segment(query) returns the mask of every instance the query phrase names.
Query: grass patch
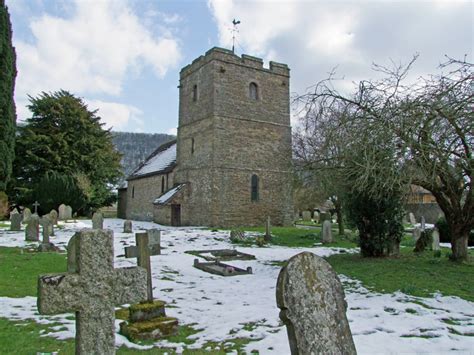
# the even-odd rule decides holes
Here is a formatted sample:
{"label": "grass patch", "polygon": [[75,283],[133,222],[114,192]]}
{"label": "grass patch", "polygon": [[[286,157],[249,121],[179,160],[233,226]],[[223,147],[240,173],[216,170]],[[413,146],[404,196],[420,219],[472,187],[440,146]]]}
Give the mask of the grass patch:
{"label": "grass patch", "polygon": [[[320,228],[308,229],[304,229],[293,227],[272,227],[271,231],[272,235],[272,240],[267,244],[290,247],[313,247],[315,243],[321,243],[321,232]],[[341,237],[337,235],[337,231],[333,231],[333,235],[335,242],[323,245],[329,247],[354,248],[357,246],[352,240],[352,236],[345,236]],[[248,232],[265,233],[265,227],[246,227],[242,229]],[[247,241],[235,243],[241,245],[255,245],[255,239],[249,237]]]}
{"label": "grass patch", "polygon": [[[384,293],[392,293],[398,290],[411,295],[426,297],[438,291],[445,295],[457,296],[469,301],[474,301],[474,283],[468,282],[474,273],[474,263],[453,263],[446,257],[434,258],[431,250],[416,256],[411,249],[401,249],[401,256],[396,258],[363,258],[358,254],[340,254],[329,256],[327,260],[337,272],[359,280],[367,287],[376,291]],[[469,250],[470,257],[474,256],[474,250]]]}
{"label": "grass patch", "polygon": [[1,267],[0,278],[0,296],[9,297],[14,297],[37,296],[37,280],[39,275],[43,274],[65,272],[67,269],[66,254],[52,253],[44,253],[30,252],[20,248],[16,248],[0,247],[0,263]]}

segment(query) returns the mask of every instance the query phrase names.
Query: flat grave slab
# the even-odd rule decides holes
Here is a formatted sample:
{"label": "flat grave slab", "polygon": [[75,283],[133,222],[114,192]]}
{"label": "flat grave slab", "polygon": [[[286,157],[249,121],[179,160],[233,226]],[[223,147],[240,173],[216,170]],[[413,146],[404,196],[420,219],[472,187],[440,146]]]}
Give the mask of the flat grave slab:
{"label": "flat grave slab", "polygon": [[194,267],[206,272],[217,275],[224,276],[232,276],[252,274],[252,268],[247,266],[247,269],[243,269],[216,261],[208,262],[199,262],[199,259],[194,259]]}
{"label": "flat grave slab", "polygon": [[256,259],[254,255],[244,253],[234,249],[215,249],[213,250],[194,250],[186,251],[186,253],[200,257],[208,261],[217,261],[238,260],[254,260]]}

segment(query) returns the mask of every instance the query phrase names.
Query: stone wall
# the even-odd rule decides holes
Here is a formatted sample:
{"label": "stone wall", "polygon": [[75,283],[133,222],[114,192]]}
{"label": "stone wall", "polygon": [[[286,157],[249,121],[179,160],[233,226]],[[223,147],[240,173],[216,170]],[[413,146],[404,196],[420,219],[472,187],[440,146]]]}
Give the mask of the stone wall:
{"label": "stone wall", "polygon": [[153,221],[154,212],[153,201],[157,198],[162,195],[162,182],[164,178],[164,192],[173,187],[174,181],[174,171],[167,174],[159,174],[132,180],[128,180],[126,214],[126,219],[149,221]]}
{"label": "stone wall", "polygon": [[408,204],[404,207],[407,213],[412,212],[415,216],[417,222],[420,223],[422,215],[423,217],[424,215],[426,223],[434,224],[438,220],[440,216],[445,216],[441,209],[437,203],[421,203],[423,204],[417,203],[419,204]]}
{"label": "stone wall", "polygon": [[[273,224],[290,225],[293,217],[291,147],[291,133],[289,109],[289,70],[286,65],[271,62],[269,68],[264,68],[262,59],[244,55],[240,58],[228,50],[213,48],[181,71],[180,86],[180,112],[178,132],[176,182],[187,183],[187,192],[182,196],[181,217],[182,224],[219,226],[228,227],[244,225],[264,225],[267,216],[271,216]],[[254,173],[259,177],[259,201],[251,201],[251,177]],[[251,83],[257,84],[258,100],[253,99],[248,90]]]}

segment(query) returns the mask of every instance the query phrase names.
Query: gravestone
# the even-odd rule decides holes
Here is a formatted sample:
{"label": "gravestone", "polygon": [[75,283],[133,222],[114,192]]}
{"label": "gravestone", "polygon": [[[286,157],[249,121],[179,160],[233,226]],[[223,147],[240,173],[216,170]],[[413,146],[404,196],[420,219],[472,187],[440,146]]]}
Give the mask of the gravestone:
{"label": "gravestone", "polygon": [[432,249],[433,251],[437,251],[440,250],[440,236],[439,232],[437,228],[434,228],[432,232]]}
{"label": "gravestone", "polygon": [[92,217],[92,228],[95,229],[103,229],[103,216],[101,212],[95,212]]}
{"label": "gravestone", "polygon": [[49,214],[53,225],[57,225],[58,223],[58,212],[56,210],[52,209]]}
{"label": "gravestone", "polygon": [[278,278],[276,292],[277,305],[280,309],[280,318],[286,326],[292,355],[321,354],[357,354],[346,314],[347,306],[343,289],[340,280],[329,264],[323,259],[309,252],[303,252],[289,259],[288,264],[281,269]]}
{"label": "gravestone", "polygon": [[411,211],[409,214],[409,218],[410,224],[415,225],[416,223],[416,219],[413,213]]}
{"label": "gravestone", "polygon": [[245,240],[245,232],[240,230],[231,230],[230,233],[230,241],[235,242],[237,242]]}
{"label": "gravestone", "polygon": [[313,220],[315,223],[319,223],[320,221],[320,216],[318,212],[316,211],[315,210]]}
{"label": "gravestone", "polygon": [[41,252],[46,252],[59,251],[59,248],[54,245],[54,244],[50,242],[50,238],[49,238],[52,234],[53,230],[53,226],[51,218],[49,214],[46,214],[48,215],[44,215],[40,220],[40,223],[42,227],[42,241],[37,250]]}
{"label": "gravestone", "polygon": [[115,342],[114,338],[115,330],[115,305],[137,302],[146,298],[146,272],[143,268],[137,267],[117,269],[113,269],[113,233],[109,230],[85,230],[76,233],[74,240],[70,247],[72,254],[68,248],[68,258],[74,258],[76,272],[38,276],[38,310],[40,314],[54,314],[70,312],[76,312],[76,354],[115,354]]}
{"label": "gravestone", "polygon": [[302,213],[302,217],[303,221],[311,221],[311,212],[309,211],[303,211]]}
{"label": "gravestone", "polygon": [[30,219],[32,214],[30,209],[29,208],[25,208],[23,211],[23,223],[28,223],[29,219]]}
{"label": "gravestone", "polygon": [[65,219],[68,220],[72,219],[72,207],[68,205],[66,205],[65,210]]}
{"label": "gravestone", "polygon": [[132,226],[132,221],[130,220],[125,220],[124,222],[123,229],[123,233],[133,233]]}
{"label": "gravestone", "polygon": [[66,216],[66,205],[62,204],[61,204],[58,209],[58,219],[63,221],[67,219]]}
{"label": "gravestone", "polygon": [[10,230],[13,231],[21,231],[21,225],[22,217],[20,213],[19,214],[17,210],[15,210],[10,213]]}
{"label": "gravestone", "polygon": [[38,214],[38,207],[41,205],[37,202],[39,201],[35,201],[33,204],[34,210],[34,214]]}
{"label": "gravestone", "polygon": [[[160,246],[161,238],[161,231],[158,229],[151,229],[146,232],[148,235],[148,239],[149,255],[161,255],[161,244]],[[134,258],[138,257],[138,245],[136,246],[131,246],[125,247],[125,258]]]}
{"label": "gravestone", "polygon": [[423,216],[421,216],[421,220],[420,224],[422,232],[423,231],[425,231],[425,226],[426,222],[425,221],[425,217]]}
{"label": "gravestone", "polygon": [[32,214],[28,220],[27,225],[25,229],[25,240],[28,241],[38,241],[39,239],[39,226],[40,220],[38,215],[36,214]]}
{"label": "gravestone", "polygon": [[271,241],[271,220],[269,216],[268,215],[265,226],[265,231],[264,240],[268,242],[269,241]]}
{"label": "gravestone", "polygon": [[412,232],[413,239],[416,241],[420,238],[421,234],[421,229],[418,227],[414,227],[413,231]]}
{"label": "gravestone", "polygon": [[322,228],[322,243],[324,244],[333,242],[332,233],[332,225],[330,221],[329,220],[325,220],[323,223]]}

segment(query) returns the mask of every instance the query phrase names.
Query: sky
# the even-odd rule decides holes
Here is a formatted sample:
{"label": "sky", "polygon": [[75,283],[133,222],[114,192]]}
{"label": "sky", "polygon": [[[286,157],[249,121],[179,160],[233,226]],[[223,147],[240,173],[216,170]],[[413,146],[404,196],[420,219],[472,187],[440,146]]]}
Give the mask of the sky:
{"label": "sky", "polygon": [[372,64],[408,63],[415,54],[420,54],[410,74],[412,78],[438,72],[438,65],[446,61],[446,56],[473,61],[474,35],[474,2],[459,0],[371,0],[333,1],[287,0],[281,1],[259,0],[6,0],[13,28],[13,41],[17,54],[17,75],[15,93],[18,122],[32,116],[28,109],[28,96],[36,97],[43,92],[66,90],[83,99],[91,110],[97,110],[106,127],[116,131],[176,134],[178,122],[178,90],[180,69],[214,46],[232,48],[232,19],[240,20],[235,48],[236,55],[247,54],[263,58],[267,67],[270,60],[288,64],[291,70],[291,95],[303,94],[335,68],[344,90],[350,91],[354,82],[376,77]]}

